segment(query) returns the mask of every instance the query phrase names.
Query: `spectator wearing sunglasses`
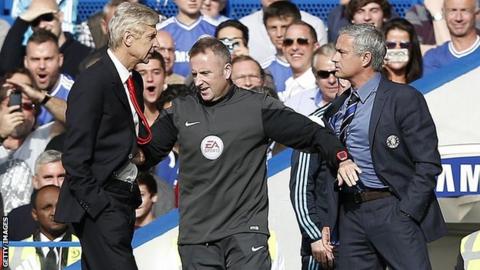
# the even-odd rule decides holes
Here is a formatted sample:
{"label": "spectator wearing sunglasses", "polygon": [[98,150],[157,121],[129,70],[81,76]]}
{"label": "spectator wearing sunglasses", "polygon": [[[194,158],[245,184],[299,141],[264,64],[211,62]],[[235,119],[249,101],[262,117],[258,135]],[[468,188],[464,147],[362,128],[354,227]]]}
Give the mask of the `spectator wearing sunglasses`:
{"label": "spectator wearing sunglasses", "polygon": [[384,24],[383,30],[386,40],[387,53],[385,58],[384,73],[389,80],[399,83],[409,83],[421,77],[423,69],[422,64],[422,57],[419,42],[413,24],[402,18],[395,18]]}
{"label": "spectator wearing sunglasses", "polygon": [[316,87],[296,95],[286,101],[286,105],[290,107],[299,113],[308,116],[318,109],[326,106],[336,97],[337,93],[342,92],[346,85],[350,86],[347,81],[343,80],[341,85],[335,74],[335,66],[331,59],[336,50],[333,43],[327,43],[314,51],[312,56],[311,65],[311,69],[315,78]]}
{"label": "spectator wearing sunglasses", "polygon": [[83,45],[74,39],[72,34],[66,32],[62,32],[61,26],[63,19],[63,14],[59,9],[55,0],[32,0],[31,4],[27,10],[17,18],[9,31],[0,52],[0,75],[14,68],[22,67],[25,48],[22,43],[25,32],[31,27],[34,32],[39,29],[44,29],[53,33],[58,39],[58,44],[60,51],[64,56],[63,66],[62,64],[61,72],[74,77],[78,74],[78,67],[81,61],[89,54],[90,50],[87,46]]}
{"label": "spectator wearing sunglasses", "polygon": [[301,19],[301,15],[299,10],[296,5],[288,1],[280,1],[273,3],[264,9],[263,21],[270,39],[276,50],[276,55],[261,65],[272,74],[277,92],[281,92],[285,91],[285,81],[292,76],[292,72],[290,66],[283,53],[283,42],[286,31],[289,25],[296,21]]}
{"label": "spectator wearing sunglasses", "polygon": [[312,26],[302,21],[298,21],[291,24],[287,29],[283,43],[283,52],[292,70],[292,76],[286,80],[284,92],[279,93],[279,99],[285,102],[292,97],[303,92],[316,88],[315,77],[311,68],[311,63],[314,50],[320,45],[318,45],[316,33]]}
{"label": "spectator wearing sunglasses", "polygon": [[[32,180],[35,161],[44,150],[46,145],[52,137],[62,132],[65,121],[66,104],[63,100],[53,97],[45,101],[46,94],[33,88],[33,79],[27,70],[20,69],[6,75],[1,81],[0,98],[1,102],[0,109],[0,176],[1,190],[4,200],[5,214],[9,213],[11,209],[29,203],[32,187]],[[42,103],[55,117],[56,121],[46,124],[35,129],[35,118],[40,112],[39,107]],[[22,96],[17,100],[20,105],[10,106],[18,94]]]}
{"label": "spectator wearing sunglasses", "polygon": [[[333,190],[332,185],[334,178],[325,165],[325,161],[319,154],[294,151],[292,156],[290,186],[290,198],[302,236],[301,251],[302,269],[330,269],[326,266],[333,265],[334,255],[325,249],[321,239],[322,235],[322,227],[325,222],[328,207],[326,199],[329,195],[327,190]],[[346,85],[341,86],[335,74],[335,65],[331,60],[336,51],[334,44],[328,43],[315,50],[312,61],[312,69],[315,75],[318,89],[300,94],[288,101],[292,101],[298,97],[295,101],[300,113],[304,114],[309,111],[308,115],[311,119],[324,125],[322,119],[323,115],[337,95],[343,93],[349,83],[345,81]],[[310,109],[302,111],[302,107],[307,107]],[[319,102],[315,103],[317,97]]]}

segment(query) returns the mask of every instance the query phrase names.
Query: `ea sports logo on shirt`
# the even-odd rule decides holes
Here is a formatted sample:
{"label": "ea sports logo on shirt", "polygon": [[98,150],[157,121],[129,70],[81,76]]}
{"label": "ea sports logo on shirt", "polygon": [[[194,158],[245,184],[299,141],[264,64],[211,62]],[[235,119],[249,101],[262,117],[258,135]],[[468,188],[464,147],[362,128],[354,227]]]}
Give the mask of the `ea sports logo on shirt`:
{"label": "ea sports logo on shirt", "polygon": [[201,143],[201,150],[204,157],[211,160],[215,160],[216,159],[222,154],[224,147],[223,141],[218,137],[216,136],[211,135],[204,138]]}

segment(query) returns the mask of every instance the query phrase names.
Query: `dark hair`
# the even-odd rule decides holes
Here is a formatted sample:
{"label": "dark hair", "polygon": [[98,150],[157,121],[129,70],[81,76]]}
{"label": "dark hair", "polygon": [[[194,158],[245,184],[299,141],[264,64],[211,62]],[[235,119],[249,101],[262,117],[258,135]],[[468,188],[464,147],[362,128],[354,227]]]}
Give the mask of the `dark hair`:
{"label": "dark hair", "polygon": [[391,20],[384,24],[383,28],[383,32],[386,40],[387,33],[394,29],[402,30],[408,33],[410,40],[409,56],[409,61],[406,67],[406,82],[409,83],[418,79],[422,77],[423,71],[423,64],[422,57],[419,40],[414,27],[410,22],[405,19],[401,18],[396,18]]}
{"label": "dark hair", "polygon": [[389,19],[391,15],[391,4],[386,0],[352,0],[347,4],[346,11],[347,17],[350,22],[353,18],[354,14],[359,10],[366,5],[371,3],[375,3],[379,4],[383,12],[383,15],[385,19]]}
{"label": "dark hair", "polygon": [[46,185],[37,190],[35,190],[32,192],[31,201],[32,209],[36,209],[37,205],[37,199],[38,195],[46,189],[55,189],[59,191],[60,191],[60,187],[59,187],[55,185]]}
{"label": "dark hair", "polygon": [[287,32],[289,28],[295,25],[299,26],[303,26],[307,27],[312,37],[314,42],[318,42],[318,39],[317,34],[314,28],[309,24],[303,21],[299,20],[296,21],[295,21],[290,25],[288,26],[287,30]]}
{"label": "dark hair", "polygon": [[180,97],[195,94],[195,90],[192,88],[184,84],[169,84],[167,88],[161,94],[158,100],[156,105],[159,110],[162,110],[165,103],[173,101],[176,97]]}
{"label": "dark hair", "polygon": [[[14,74],[22,74],[28,76],[28,77],[32,83],[34,83],[34,79],[30,72],[25,68],[21,67],[23,68],[18,68],[8,72],[0,79],[0,101],[3,101],[7,96],[7,88],[2,87],[6,82],[6,80],[12,78]],[[35,106],[35,118],[37,118],[41,111],[40,106],[40,104],[32,101],[32,102]]]}
{"label": "dark hair", "polygon": [[241,31],[243,36],[244,43],[247,44],[248,44],[249,38],[249,29],[244,24],[237,20],[227,20],[221,23],[216,27],[214,36],[217,38],[218,38],[218,33],[224,28],[228,27],[232,27]]}
{"label": "dark hair", "polygon": [[164,74],[166,74],[166,66],[165,61],[163,57],[158,51],[154,51],[151,55],[151,58],[149,59],[154,59],[159,61]]}
{"label": "dark hair", "polygon": [[293,3],[289,1],[278,1],[273,3],[267,7],[263,9],[263,22],[265,26],[267,21],[267,20],[271,18],[282,18],[280,19],[289,18],[293,18],[294,20],[292,21],[301,20],[301,15],[300,11],[297,6]]}
{"label": "dark hair", "polygon": [[190,50],[188,54],[190,59],[197,55],[201,53],[205,54],[208,51],[212,51],[214,55],[221,57],[225,63],[231,63],[231,55],[227,47],[219,40],[213,37],[209,36],[205,36],[196,41]]}
{"label": "dark hair", "polygon": [[59,51],[58,42],[58,38],[51,32],[41,28],[37,28],[29,38],[27,42],[27,47],[29,43],[33,43],[40,44],[45,43],[50,41],[54,43],[58,51]]}
{"label": "dark hair", "polygon": [[232,61],[232,66],[236,63],[247,61],[251,61],[254,62],[259,69],[260,71],[260,75],[262,80],[265,80],[265,72],[259,63],[255,59],[250,56],[246,55],[240,55],[242,56],[235,57]]}
{"label": "dark hair", "polygon": [[153,195],[157,194],[157,184],[155,179],[151,173],[147,172],[140,171],[137,176],[137,179],[138,185],[144,185],[146,186],[149,193]]}

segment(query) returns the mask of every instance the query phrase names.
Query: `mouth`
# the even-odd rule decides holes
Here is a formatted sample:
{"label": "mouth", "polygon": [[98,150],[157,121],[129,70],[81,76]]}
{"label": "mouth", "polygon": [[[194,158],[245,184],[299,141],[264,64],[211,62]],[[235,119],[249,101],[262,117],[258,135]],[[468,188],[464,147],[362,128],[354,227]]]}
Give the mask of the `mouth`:
{"label": "mouth", "polygon": [[149,86],[145,89],[149,92],[152,93],[154,92],[156,87],[154,86]]}

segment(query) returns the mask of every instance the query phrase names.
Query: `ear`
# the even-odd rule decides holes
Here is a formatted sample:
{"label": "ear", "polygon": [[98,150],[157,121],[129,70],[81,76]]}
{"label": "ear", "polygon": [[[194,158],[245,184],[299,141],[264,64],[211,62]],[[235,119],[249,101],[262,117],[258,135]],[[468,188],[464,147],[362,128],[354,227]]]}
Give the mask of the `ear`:
{"label": "ear", "polygon": [[62,23],[64,18],[64,13],[61,11],[60,10],[57,14],[57,16],[59,20],[60,23]]}
{"label": "ear", "polygon": [[156,203],[158,199],[158,195],[156,194],[152,196],[151,199],[152,202]]}
{"label": "ear", "polygon": [[36,209],[32,208],[32,210],[31,214],[33,219],[38,222],[38,217]]}
{"label": "ear", "polygon": [[232,64],[230,63],[226,63],[224,67],[224,71],[223,71],[225,79],[230,79],[232,72]]}
{"label": "ear", "polygon": [[108,26],[106,20],[105,22],[105,18],[102,18],[100,21],[100,26],[102,31],[106,36],[108,32]]}
{"label": "ear", "polygon": [[368,52],[368,51],[364,53],[361,58],[362,62],[362,67],[366,67],[370,65],[371,65],[372,60],[372,56],[371,52]]}
{"label": "ear", "polygon": [[135,38],[133,34],[129,31],[125,31],[123,35],[123,42],[127,47],[131,47],[133,43]]}
{"label": "ear", "polygon": [[37,190],[39,189],[39,183],[38,179],[36,175],[35,174],[32,178],[32,184],[34,189]]}
{"label": "ear", "polygon": [[63,65],[64,60],[64,56],[63,53],[60,53],[59,56],[59,67],[62,67]]}
{"label": "ear", "polygon": [[312,45],[314,46],[314,50],[318,49],[320,46],[321,45],[317,42],[316,42]]}
{"label": "ear", "polygon": [[[24,58],[24,67],[25,67],[29,66],[27,64],[27,55],[25,55]],[[28,49],[27,47],[26,49]],[[27,46],[28,48],[28,45]]]}

